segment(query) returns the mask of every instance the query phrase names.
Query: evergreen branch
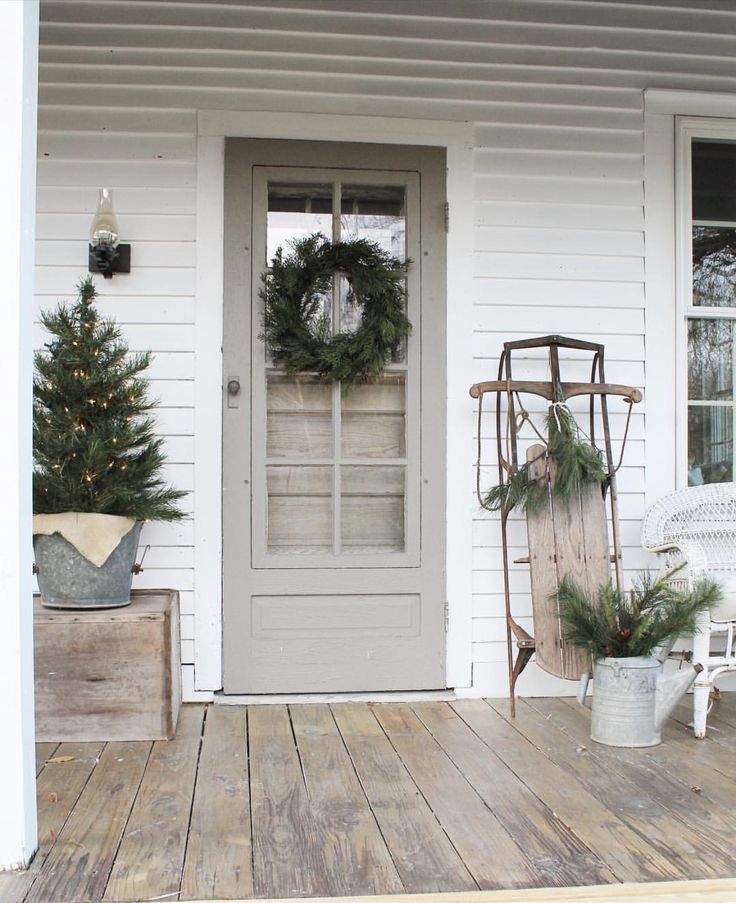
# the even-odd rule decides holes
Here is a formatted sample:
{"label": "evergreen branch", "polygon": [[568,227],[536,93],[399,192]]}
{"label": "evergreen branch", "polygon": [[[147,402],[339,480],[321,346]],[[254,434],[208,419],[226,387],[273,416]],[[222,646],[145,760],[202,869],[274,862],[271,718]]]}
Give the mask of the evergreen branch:
{"label": "evergreen branch", "polygon": [[[405,314],[406,296],[404,281],[410,260],[402,262],[388,254],[376,244],[362,239],[331,244],[321,233],[291,242],[288,255],[280,247],[274,255],[270,273],[264,276],[260,295],[264,305],[262,340],[266,343],[275,364],[290,373],[312,372],[325,379],[340,381],[346,386],[381,374],[401,343],[408,337],[412,327]],[[355,332],[331,334],[331,318],[324,313],[324,302],[331,294],[333,277],[339,272],[348,280],[347,304],[361,309],[360,322]]]}
{"label": "evergreen branch", "polygon": [[556,596],[565,638],[571,644],[589,649],[593,658],[647,656],[670,639],[695,632],[700,614],[711,609],[719,600],[722,594],[719,586],[712,581],[704,579],[697,582],[692,590],[684,592],[673,590],[669,584],[671,574],[654,580],[645,574],[628,593],[619,590],[610,582],[599,587],[593,597],[587,593],[567,574],[560,582]]}
{"label": "evergreen branch", "polygon": [[[579,438],[579,431],[575,420],[567,405],[561,402],[550,404],[546,418],[546,424],[548,439],[546,452],[547,462],[546,471],[553,474],[551,492],[554,497],[565,501],[578,495],[591,485],[600,485],[607,475],[600,451],[593,445]],[[516,508],[527,513],[540,510],[549,501],[548,484],[545,479],[533,480],[529,461],[527,462],[507,478],[505,482],[491,488],[483,498],[483,506],[491,510],[509,510]]]}

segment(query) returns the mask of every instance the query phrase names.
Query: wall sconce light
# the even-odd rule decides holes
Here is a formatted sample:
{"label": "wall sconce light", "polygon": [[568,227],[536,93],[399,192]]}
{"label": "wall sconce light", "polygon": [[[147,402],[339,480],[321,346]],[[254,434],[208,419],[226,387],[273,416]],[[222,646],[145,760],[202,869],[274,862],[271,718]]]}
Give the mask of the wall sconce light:
{"label": "wall sconce light", "polygon": [[102,274],[105,279],[111,279],[114,273],[130,273],[130,244],[119,244],[119,229],[113,206],[112,190],[103,187],[99,193],[98,207],[90,229],[89,262],[89,272]]}

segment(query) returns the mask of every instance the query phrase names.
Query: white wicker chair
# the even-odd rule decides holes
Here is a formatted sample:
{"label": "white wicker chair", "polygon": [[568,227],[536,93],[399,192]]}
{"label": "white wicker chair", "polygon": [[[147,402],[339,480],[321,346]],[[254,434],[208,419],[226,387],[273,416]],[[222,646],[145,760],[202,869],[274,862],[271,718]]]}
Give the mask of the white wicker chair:
{"label": "white wicker chair", "polygon": [[695,680],[693,729],[697,738],[705,737],[710,693],[716,679],[726,671],[736,671],[734,644],[736,624],[736,483],[730,482],[694,486],[671,493],[653,505],[645,514],[642,532],[642,545],[646,550],[665,554],[664,569],[668,570],[684,560],[687,567],[677,574],[676,580],[682,579],[688,587],[700,577],[707,576],[721,583],[724,598],[716,610],[701,617],[698,631],[693,638],[693,662],[702,664],[703,670]]}

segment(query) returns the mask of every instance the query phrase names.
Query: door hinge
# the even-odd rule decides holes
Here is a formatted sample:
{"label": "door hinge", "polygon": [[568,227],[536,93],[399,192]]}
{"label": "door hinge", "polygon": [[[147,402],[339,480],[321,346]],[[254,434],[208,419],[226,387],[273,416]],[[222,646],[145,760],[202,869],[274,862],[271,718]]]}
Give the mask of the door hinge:
{"label": "door hinge", "polygon": [[444,609],[444,627],[446,634],[449,630],[449,600],[445,600]]}
{"label": "door hinge", "polygon": [[450,216],[450,209],[449,202],[445,202],[444,207],[444,224],[445,232],[449,234]]}

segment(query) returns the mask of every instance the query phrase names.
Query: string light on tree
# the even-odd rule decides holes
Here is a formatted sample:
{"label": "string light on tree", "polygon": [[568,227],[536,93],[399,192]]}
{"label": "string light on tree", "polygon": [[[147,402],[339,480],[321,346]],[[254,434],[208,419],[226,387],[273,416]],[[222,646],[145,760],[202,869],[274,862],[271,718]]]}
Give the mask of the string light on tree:
{"label": "string light on tree", "polygon": [[41,319],[50,336],[43,350],[35,354],[34,401],[34,509],[37,514],[70,511],[121,515],[143,520],[176,520],[183,516],[176,502],[187,493],[168,487],[161,477],[163,439],[156,437],[150,412],[155,404],[147,398],[148,384],[142,375],[150,361],[150,354],[130,354],[115,323],[98,316],[94,306],[96,291],[91,277],[80,282],[78,299],[71,305],[60,305],[53,311],[43,313]]}

